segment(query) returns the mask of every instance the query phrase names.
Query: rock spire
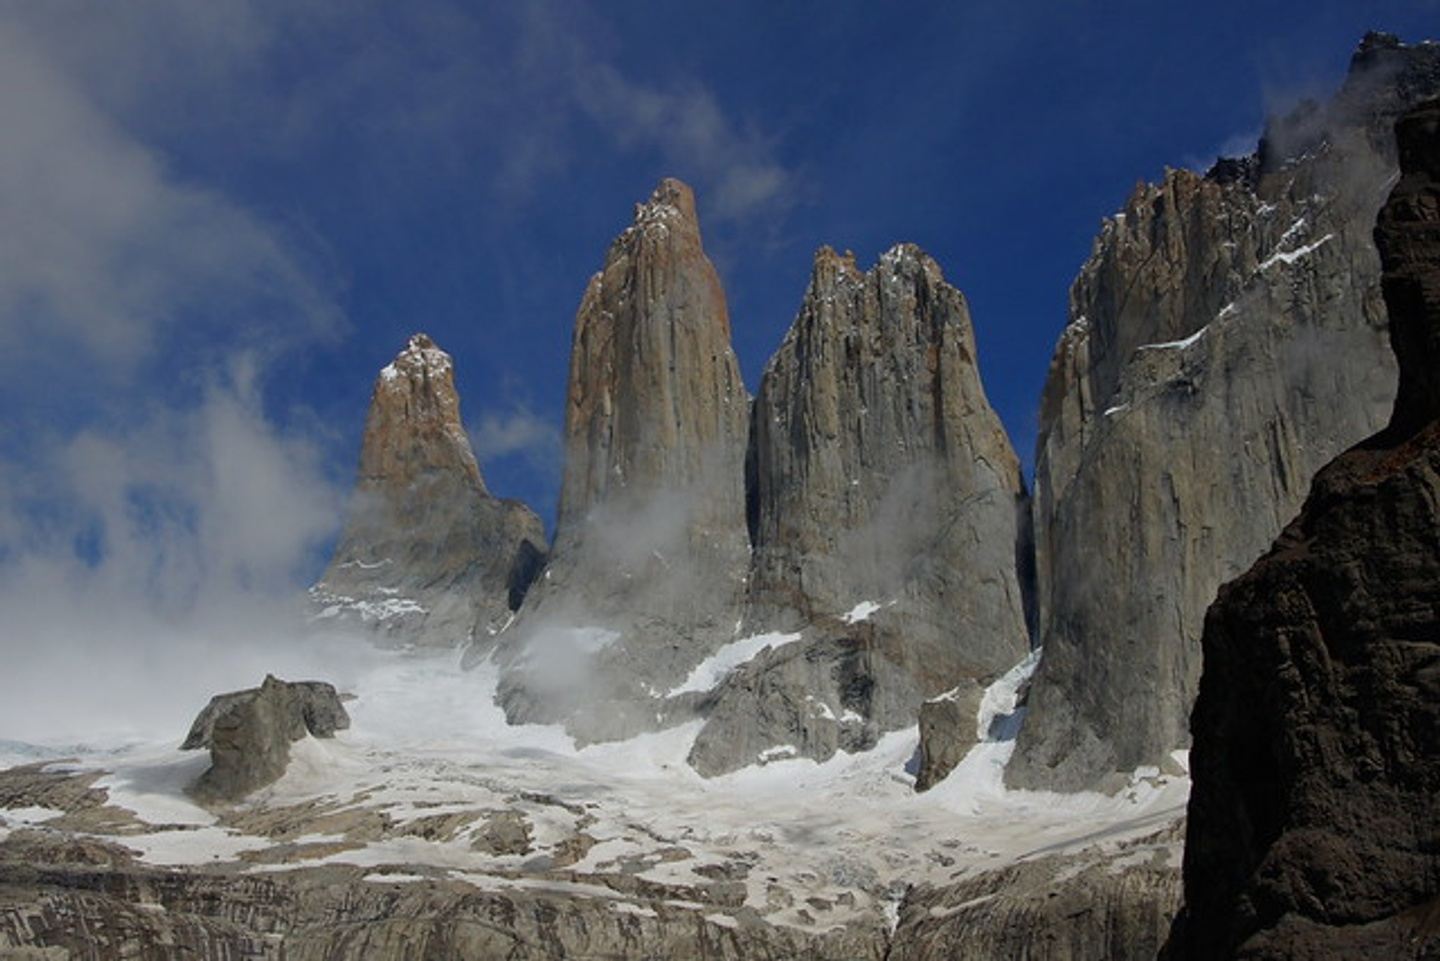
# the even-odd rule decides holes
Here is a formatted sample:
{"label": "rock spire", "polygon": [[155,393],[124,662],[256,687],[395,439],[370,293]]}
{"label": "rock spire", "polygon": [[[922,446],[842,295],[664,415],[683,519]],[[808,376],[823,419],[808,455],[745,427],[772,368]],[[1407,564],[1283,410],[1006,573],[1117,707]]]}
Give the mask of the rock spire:
{"label": "rock spire", "polygon": [[376,379],[363,439],[356,489],[345,528],[329,567],[311,592],[321,622],[359,625],[392,643],[451,646],[463,643],[475,635],[485,639],[505,622],[524,595],[543,560],[546,547],[543,525],[535,514],[519,502],[496,498],[487,490],[461,420],[451,357],[419,332]]}
{"label": "rock spire", "polygon": [[567,394],[565,464],[553,560],[506,642],[512,658],[500,696],[512,720],[571,719],[575,730],[590,738],[618,737],[658,723],[654,695],[682,682],[691,668],[732,634],[748,556],[744,509],[743,468],[749,401],[730,342],[730,322],[720,278],[704,252],[693,193],[679,180],[665,179],[635,211],[632,223],[612,242],[602,268],[587,285],[576,317]]}
{"label": "rock spire", "polygon": [[1028,644],[1020,571],[1025,503],[1017,457],[980,384],[972,325],[963,295],[946,281],[938,264],[916,246],[902,243],[887,251],[868,273],[858,269],[851,255],[819,250],[799,313],[780,348],[766,367],[754,406],[747,470],[753,550],[746,622],[749,632],[806,630],[804,642],[779,649],[716,690],[710,718],[690,757],[704,774],[729,770],[785,747],[822,760],[838,748],[866,748],[878,733],[915,723],[920,703],[970,679],[1000,674],[1024,657]]}

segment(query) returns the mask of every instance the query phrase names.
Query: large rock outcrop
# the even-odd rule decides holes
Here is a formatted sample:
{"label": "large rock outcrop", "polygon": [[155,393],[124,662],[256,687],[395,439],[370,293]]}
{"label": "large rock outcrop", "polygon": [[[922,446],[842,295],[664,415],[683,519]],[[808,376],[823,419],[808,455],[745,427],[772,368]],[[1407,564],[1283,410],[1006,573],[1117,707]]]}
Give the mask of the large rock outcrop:
{"label": "large rock outcrop", "polygon": [[260,687],[215,696],[196,719],[181,749],[209,748],[213,764],[201,776],[194,788],[196,795],[211,800],[235,800],[282,777],[289,762],[291,744],[309,735],[326,738],[349,727],[349,718],[334,687],[326,682],[285,682],[268,674]]}
{"label": "large rock outcrop", "polygon": [[1014,786],[1070,790],[1120,782],[1109,775],[1156,763],[1188,742],[1186,721],[1200,675],[1199,638],[1204,613],[1220,584],[1240,573],[1261,554],[1298,507],[1314,470],[1383,424],[1394,394],[1395,368],[1387,343],[1371,225],[1394,173],[1393,147],[1383,132],[1406,106],[1440,89],[1440,46],[1405,46],[1384,35],[1370,35],[1357,53],[1342,89],[1327,106],[1308,105],[1270,126],[1255,157],[1219,162],[1207,176],[1170,170],[1161,184],[1139,186],[1122,212],[1107,221],[1071,292],[1070,321],[1057,347],[1043,396],[1034,493],[1041,661],[1031,692],[1029,714],[1006,778]]}
{"label": "large rock outcrop", "polygon": [[753,543],[746,623],[751,631],[807,630],[805,641],[763,659],[719,686],[690,760],[706,774],[754,763],[764,752],[787,749],[822,760],[838,747],[863,748],[880,732],[914,724],[921,703],[968,679],[996,676],[1023,658],[1029,644],[1020,572],[1025,554],[1024,495],[1017,457],[981,386],[969,310],[961,293],[946,282],[938,264],[914,245],[902,244],[885,253],[873,269],[862,273],[851,256],[820,249],[799,314],[766,369],[754,404],[748,459],[748,514]]}
{"label": "large rock outcrop", "polygon": [[506,640],[501,698],[511,720],[577,719],[572,727],[588,739],[621,736],[658,723],[652,697],[682,681],[690,669],[734,630],[748,555],[744,508],[743,468],[749,401],[732,347],[726,302],[718,276],[703,250],[693,194],[685,184],[667,178],[635,212],[633,223],[611,244],[603,269],[590,280],[576,318],[567,395],[565,467],[552,561]]}
{"label": "large rock outcrop", "polygon": [[1380,216],[1375,236],[1385,268],[1384,291],[1400,374],[1399,393],[1388,428],[1338,458],[1317,476],[1302,511],[1263,559],[1223,590],[1207,616],[1203,640],[1204,670],[1192,720],[1194,777],[1184,867],[1186,909],[1170,945],[1173,958],[1440,958],[1440,517],[1440,101],[1406,115],[1397,128],[1403,175]]}
{"label": "large rock outcrop", "polygon": [[401,645],[456,646],[475,636],[484,641],[507,623],[542,564],[546,549],[543,524],[533,511],[517,501],[499,499],[488,492],[461,420],[452,359],[424,334],[416,334],[375,382],[362,446],[357,485],[346,526],[327,571],[311,591],[318,621],[370,630],[387,642]]}

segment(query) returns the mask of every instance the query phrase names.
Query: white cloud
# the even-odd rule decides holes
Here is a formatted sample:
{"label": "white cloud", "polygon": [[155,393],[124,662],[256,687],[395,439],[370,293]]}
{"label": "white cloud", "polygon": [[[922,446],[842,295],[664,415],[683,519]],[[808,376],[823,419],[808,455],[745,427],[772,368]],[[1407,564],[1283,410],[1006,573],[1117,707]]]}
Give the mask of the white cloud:
{"label": "white cloud", "polygon": [[520,456],[534,472],[546,478],[558,476],[563,460],[563,436],[558,425],[537,415],[523,404],[503,413],[486,412],[470,431],[472,445],[483,468],[489,460],[513,456]]}
{"label": "white cloud", "polygon": [[24,374],[44,349],[62,350],[67,364],[92,364],[107,375],[124,376],[153,354],[158,342],[183,323],[189,332],[271,347],[327,331],[338,321],[334,305],[283,234],[216,192],[180,180],[167,170],[165,161],[102,114],[80,84],[57,69],[31,34],[0,22],[0,124],[6,131],[5,149],[0,152],[0,218],[7,226],[0,238],[0,363],[9,375]]}
{"label": "white cloud", "polygon": [[262,416],[260,402],[241,376],[213,383],[194,410],[152,407],[139,422],[112,430],[90,429],[68,438],[56,438],[36,463],[7,466],[7,484],[0,492],[0,661],[0,737],[40,739],[125,730],[147,736],[184,733],[181,726],[212,692],[258,683],[266,670],[314,669],[294,608],[296,579],[314,566],[316,553],[333,533],[341,497],[320,470],[319,452],[306,439],[280,432]]}
{"label": "white cloud", "polygon": [[742,220],[768,208],[783,210],[790,202],[791,174],[774,158],[772,146],[764,137],[745,131],[726,115],[707,88],[693,83],[676,90],[665,90],[630,80],[613,64],[592,61],[582,48],[575,74],[574,96],[581,108],[624,146],[656,148],[678,172],[699,179],[710,188],[707,209],[720,220]]}
{"label": "white cloud", "polygon": [[[180,5],[146,4],[123,24],[112,6],[61,3],[0,9],[0,222],[0,401],[7,409],[7,429],[0,431],[0,714],[0,737],[63,736],[69,730],[116,733],[154,719],[178,724],[216,689],[257,683],[265,666],[282,671],[298,649],[294,601],[338,519],[340,498],[324,475],[316,443],[276,427],[266,414],[260,374],[286,350],[333,334],[342,320],[328,283],[286,232],[219,190],[178,172],[168,155],[136,134],[136,115],[156,91],[217,67],[207,56],[230,44],[222,29],[242,22],[223,15],[207,22],[215,32],[187,56],[168,58],[165,37],[189,36]],[[219,0],[213,11],[244,14],[249,4]]]}

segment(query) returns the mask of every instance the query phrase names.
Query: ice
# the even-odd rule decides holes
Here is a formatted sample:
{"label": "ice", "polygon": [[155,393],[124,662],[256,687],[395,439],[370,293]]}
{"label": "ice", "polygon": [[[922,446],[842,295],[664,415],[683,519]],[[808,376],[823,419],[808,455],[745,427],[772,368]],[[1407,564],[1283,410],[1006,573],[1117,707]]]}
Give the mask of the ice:
{"label": "ice", "polygon": [[723,646],[696,666],[682,683],[667,693],[671,696],[693,691],[700,692],[712,690],[734,669],[747,662],[767,648],[776,649],[799,640],[801,634],[766,633],[743,638]]}
{"label": "ice", "polygon": [[1288,244],[1304,231],[1308,223],[1307,217],[1302,216],[1292,223],[1277,242],[1277,246],[1282,247]]}
{"label": "ice", "polygon": [[[428,610],[412,599],[392,596],[386,596],[379,600],[363,600],[322,591],[311,591],[316,601],[328,605],[315,615],[316,620],[332,619],[346,613],[355,613],[364,621],[383,621],[408,615],[425,615]],[[393,590],[377,587],[377,592],[384,594],[394,594]]]}

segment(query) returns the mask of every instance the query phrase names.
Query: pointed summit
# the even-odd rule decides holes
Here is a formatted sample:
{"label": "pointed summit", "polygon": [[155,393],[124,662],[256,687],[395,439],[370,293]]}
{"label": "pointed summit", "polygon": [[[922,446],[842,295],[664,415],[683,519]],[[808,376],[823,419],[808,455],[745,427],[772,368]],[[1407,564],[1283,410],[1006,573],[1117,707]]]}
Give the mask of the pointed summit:
{"label": "pointed summit", "polygon": [[[610,245],[602,269],[591,279],[577,312],[567,393],[565,465],[553,560],[505,642],[517,653],[499,695],[512,721],[564,720],[590,740],[622,736],[660,724],[651,692],[677,686],[700,660],[732,636],[748,554],[744,509],[744,457],[750,403],[730,341],[730,322],[720,279],[704,251],[692,191],[678,180],[666,179],[635,209],[633,222]],[[602,638],[610,640],[578,652],[557,639]],[[579,680],[551,668],[584,663]]]}
{"label": "pointed summit", "polygon": [[633,223],[612,243],[603,268],[589,283],[576,318],[567,395],[566,463],[557,528],[557,545],[575,539],[584,528],[587,516],[597,505],[615,506],[617,497],[637,501],[654,492],[706,487],[703,515],[715,523],[732,526],[743,517],[742,462],[745,443],[748,399],[730,341],[730,323],[722,285],[703,249],[692,190],[677,179],[665,179],[645,203],[636,205]]}
{"label": "pointed summit", "polygon": [[404,490],[425,471],[453,471],[478,493],[487,493],[479,468],[460,418],[458,394],[455,389],[452,358],[423,333],[415,333],[393,361],[382,369],[375,383],[362,448],[360,467],[361,484]]}
{"label": "pointed summit", "polygon": [[526,505],[493,497],[487,490],[461,420],[452,359],[426,335],[418,332],[376,378],[362,446],[356,489],[344,533],[324,577],[310,590],[322,620],[358,626],[398,643],[448,646],[493,633],[519,603],[542,561],[546,547],[542,522]]}

